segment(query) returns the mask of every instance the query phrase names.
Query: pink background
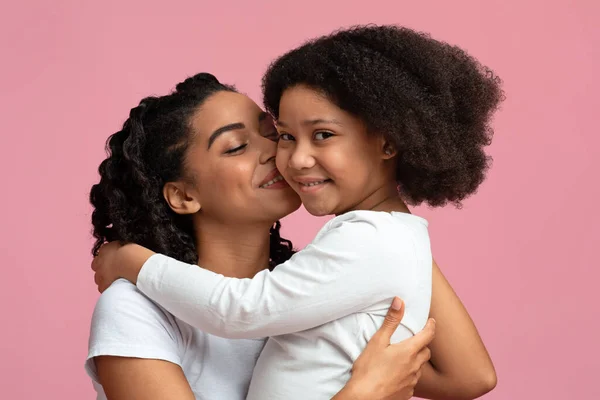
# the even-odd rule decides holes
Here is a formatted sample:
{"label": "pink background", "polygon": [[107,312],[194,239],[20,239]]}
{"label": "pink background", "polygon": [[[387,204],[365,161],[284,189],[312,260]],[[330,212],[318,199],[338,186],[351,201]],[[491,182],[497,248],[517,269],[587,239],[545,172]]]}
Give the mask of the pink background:
{"label": "pink background", "polygon": [[[90,316],[97,295],[90,271],[90,209],[86,197],[103,154],[104,139],[118,128],[132,106],[145,95],[164,93],[188,75],[208,70],[259,100],[259,80],[269,60],[310,37],[353,23],[396,23],[431,32],[433,36],[462,46],[497,71],[504,80],[508,98],[495,121],[496,136],[490,151],[496,162],[479,194],[466,202],[463,210],[415,210],[430,219],[434,254],[474,317],[498,369],[499,385],[486,399],[600,399],[597,383],[600,332],[595,292],[600,275],[592,253],[599,246],[598,165],[592,160],[599,150],[599,3],[595,1],[409,1],[369,2],[306,0],[296,2],[110,1],[40,1],[3,2],[0,8],[0,42],[1,46],[0,107],[2,118],[0,226],[0,310],[3,320],[0,332],[0,388],[4,399],[90,399],[94,393],[83,369]],[[305,245],[323,222],[299,213],[286,220],[285,229],[298,245]]]}

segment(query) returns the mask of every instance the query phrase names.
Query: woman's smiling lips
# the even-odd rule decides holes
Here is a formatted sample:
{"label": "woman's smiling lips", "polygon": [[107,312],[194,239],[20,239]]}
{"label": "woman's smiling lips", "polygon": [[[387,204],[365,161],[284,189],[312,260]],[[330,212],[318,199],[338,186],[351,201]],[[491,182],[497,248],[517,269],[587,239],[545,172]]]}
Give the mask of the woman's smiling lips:
{"label": "woman's smiling lips", "polygon": [[284,188],[289,186],[285,180],[284,180],[279,171],[276,168],[267,175],[259,185],[259,188],[264,189],[271,189]]}

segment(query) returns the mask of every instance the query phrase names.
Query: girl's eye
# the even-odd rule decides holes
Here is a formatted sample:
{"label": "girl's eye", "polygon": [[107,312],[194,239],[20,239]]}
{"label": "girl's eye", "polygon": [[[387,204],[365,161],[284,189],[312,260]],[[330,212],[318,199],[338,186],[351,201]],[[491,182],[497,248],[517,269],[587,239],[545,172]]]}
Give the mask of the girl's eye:
{"label": "girl's eye", "polygon": [[241,145],[236,147],[229,150],[225,151],[225,154],[233,154],[238,152],[244,149],[247,145],[248,144],[243,144]]}
{"label": "girl's eye", "polygon": [[324,140],[328,138],[333,136],[333,134],[329,132],[326,132],[322,131],[320,132],[316,132],[314,136],[314,139],[317,140]]}
{"label": "girl's eye", "polygon": [[294,140],[293,136],[287,133],[281,133],[279,136],[279,140],[285,141],[289,141]]}

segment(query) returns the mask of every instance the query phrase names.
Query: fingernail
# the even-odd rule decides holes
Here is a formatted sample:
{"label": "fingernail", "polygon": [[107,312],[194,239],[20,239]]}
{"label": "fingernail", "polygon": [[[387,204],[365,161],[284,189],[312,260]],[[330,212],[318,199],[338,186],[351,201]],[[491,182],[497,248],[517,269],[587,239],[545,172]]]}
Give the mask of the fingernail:
{"label": "fingernail", "polygon": [[395,310],[400,310],[402,306],[402,301],[400,298],[396,297],[395,297],[392,303],[391,308]]}

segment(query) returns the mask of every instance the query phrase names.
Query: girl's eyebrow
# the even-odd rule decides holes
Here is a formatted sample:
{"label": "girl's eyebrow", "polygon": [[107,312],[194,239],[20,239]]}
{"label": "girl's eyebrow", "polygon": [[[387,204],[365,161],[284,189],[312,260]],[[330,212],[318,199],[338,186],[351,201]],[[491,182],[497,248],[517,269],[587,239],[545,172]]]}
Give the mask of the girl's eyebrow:
{"label": "girl's eyebrow", "polygon": [[[334,124],[339,126],[343,126],[343,124],[337,120],[335,119],[323,119],[319,118],[317,119],[311,119],[305,120],[300,123],[303,125],[314,125],[322,123],[329,124]],[[277,120],[277,124],[283,127],[287,127],[286,123],[280,120]]]}

